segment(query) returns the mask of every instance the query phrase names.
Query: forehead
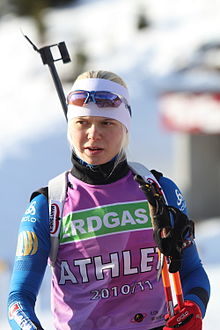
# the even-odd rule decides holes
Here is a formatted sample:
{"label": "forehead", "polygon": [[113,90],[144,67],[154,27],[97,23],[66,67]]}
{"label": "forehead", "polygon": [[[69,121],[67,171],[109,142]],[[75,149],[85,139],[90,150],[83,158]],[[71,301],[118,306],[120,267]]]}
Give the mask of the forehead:
{"label": "forehead", "polygon": [[83,120],[81,119],[86,120],[92,122],[96,122],[108,120],[109,121],[116,122],[120,123],[115,119],[109,118],[108,117],[96,116],[79,116],[72,119],[79,120],[79,119]]}

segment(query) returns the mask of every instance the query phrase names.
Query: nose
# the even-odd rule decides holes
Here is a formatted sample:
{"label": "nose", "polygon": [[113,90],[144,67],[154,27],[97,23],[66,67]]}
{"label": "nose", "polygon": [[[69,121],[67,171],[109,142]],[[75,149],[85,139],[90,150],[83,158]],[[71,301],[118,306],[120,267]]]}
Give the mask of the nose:
{"label": "nose", "polygon": [[94,124],[90,124],[92,125],[88,128],[87,135],[88,133],[88,138],[93,140],[97,140],[101,138],[101,131],[98,126],[99,125]]}

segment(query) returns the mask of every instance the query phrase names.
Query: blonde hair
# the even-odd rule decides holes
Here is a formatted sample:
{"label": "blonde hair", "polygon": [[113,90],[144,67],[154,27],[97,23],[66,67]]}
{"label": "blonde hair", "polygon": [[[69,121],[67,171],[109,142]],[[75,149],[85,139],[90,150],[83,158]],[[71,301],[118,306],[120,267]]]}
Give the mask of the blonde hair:
{"label": "blonde hair", "polygon": [[[83,79],[93,78],[106,79],[117,83],[121,85],[126,88],[127,88],[127,86],[123,79],[116,74],[110,71],[98,70],[97,71],[91,70],[92,71],[87,71],[79,75],[76,79],[76,81]],[[114,165],[114,168],[121,162],[126,159],[126,151],[125,151],[128,145],[128,132],[125,126],[123,124],[123,136],[121,144],[121,148],[117,158]],[[72,150],[75,152],[74,146],[72,143],[70,135],[70,123],[68,123],[68,129],[67,136]]]}
{"label": "blonde hair", "polygon": [[92,78],[106,79],[117,83],[121,85],[126,88],[127,88],[127,86],[121,77],[120,77],[116,74],[112,72],[108,71],[98,70],[99,71],[94,71],[90,70],[92,71],[88,71],[81,74],[77,77],[76,81],[81,79]]}

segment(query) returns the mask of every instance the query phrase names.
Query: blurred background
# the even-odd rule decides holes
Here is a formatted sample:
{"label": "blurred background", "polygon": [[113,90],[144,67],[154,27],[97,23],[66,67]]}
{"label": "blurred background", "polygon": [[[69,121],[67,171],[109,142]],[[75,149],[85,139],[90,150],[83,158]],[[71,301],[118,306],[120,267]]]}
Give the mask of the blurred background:
{"label": "blurred background", "polygon": [[[16,248],[18,226],[31,194],[37,188],[47,185],[48,179],[71,167],[69,146],[66,140],[66,122],[48,67],[44,66],[38,53],[34,51],[23,35],[27,35],[38,48],[65,41],[72,60],[69,64],[64,64],[60,61],[55,63],[66,93],[79,73],[91,69],[101,69],[116,72],[126,81],[130,92],[133,115],[133,124],[128,152],[129,160],[142,162],[150,169],[154,168],[171,178],[179,185],[187,201],[190,217],[196,220],[196,239],[200,255],[211,282],[212,294],[204,325],[204,330],[215,329],[220,305],[219,297],[220,259],[218,254],[220,234],[220,86],[220,27],[219,22],[220,0],[178,0],[65,0],[0,0],[0,97],[1,110],[0,125],[0,191],[1,213],[0,268],[0,329],[9,330],[6,320],[6,303],[10,277]],[[45,329],[52,329],[49,305],[50,297],[49,270],[45,277],[37,304],[38,314]]]}

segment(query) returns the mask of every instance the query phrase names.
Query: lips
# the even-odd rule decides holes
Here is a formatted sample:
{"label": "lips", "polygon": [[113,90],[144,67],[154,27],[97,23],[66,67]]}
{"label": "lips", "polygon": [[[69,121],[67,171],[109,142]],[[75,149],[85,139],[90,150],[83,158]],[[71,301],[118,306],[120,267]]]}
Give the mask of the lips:
{"label": "lips", "polygon": [[96,146],[94,147],[88,146],[90,147],[86,147],[85,150],[86,151],[88,155],[92,156],[99,155],[104,149],[100,147]]}
{"label": "lips", "polygon": [[86,147],[85,149],[92,151],[96,151],[103,150],[103,148],[97,147]]}

